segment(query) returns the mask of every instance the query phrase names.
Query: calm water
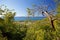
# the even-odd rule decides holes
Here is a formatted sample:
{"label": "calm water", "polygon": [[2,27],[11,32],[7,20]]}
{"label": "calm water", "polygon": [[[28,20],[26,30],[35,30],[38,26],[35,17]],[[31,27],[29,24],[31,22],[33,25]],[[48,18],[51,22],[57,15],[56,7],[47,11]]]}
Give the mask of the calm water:
{"label": "calm water", "polygon": [[[21,21],[28,20],[28,18],[26,17],[15,17],[15,19],[14,17],[15,21]],[[44,18],[45,17],[29,17],[29,20],[40,20]]]}

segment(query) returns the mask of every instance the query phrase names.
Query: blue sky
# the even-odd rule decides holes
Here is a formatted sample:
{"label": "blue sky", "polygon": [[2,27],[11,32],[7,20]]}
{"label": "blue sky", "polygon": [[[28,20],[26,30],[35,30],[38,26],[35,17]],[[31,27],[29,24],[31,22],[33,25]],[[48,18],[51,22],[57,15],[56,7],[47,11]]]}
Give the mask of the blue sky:
{"label": "blue sky", "polygon": [[[23,16],[27,16],[26,8],[29,8],[27,7],[31,8],[32,7],[32,3],[33,4],[39,5],[42,4],[44,0],[0,0],[0,5],[4,4],[5,5],[10,9],[15,9],[16,13],[16,16],[19,17]],[[47,4],[51,3],[54,7],[55,6],[54,2],[51,0],[47,0],[46,3]]]}

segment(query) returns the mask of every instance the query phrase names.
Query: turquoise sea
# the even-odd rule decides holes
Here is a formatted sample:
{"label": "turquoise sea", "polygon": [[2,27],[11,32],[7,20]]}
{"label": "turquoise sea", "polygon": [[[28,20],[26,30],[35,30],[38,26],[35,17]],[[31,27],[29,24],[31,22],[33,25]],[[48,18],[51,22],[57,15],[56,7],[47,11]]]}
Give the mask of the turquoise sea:
{"label": "turquoise sea", "polygon": [[30,18],[26,17],[14,17],[15,21],[20,21],[31,20],[40,20],[46,17],[28,17]]}

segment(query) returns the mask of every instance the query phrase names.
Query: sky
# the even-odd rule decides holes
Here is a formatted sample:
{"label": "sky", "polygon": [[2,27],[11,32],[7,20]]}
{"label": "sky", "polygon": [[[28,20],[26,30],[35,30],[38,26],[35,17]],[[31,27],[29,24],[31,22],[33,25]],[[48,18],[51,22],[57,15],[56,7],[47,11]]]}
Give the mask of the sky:
{"label": "sky", "polygon": [[[16,13],[16,17],[26,17],[27,16],[27,12],[26,9],[28,8],[32,8],[32,4],[34,4],[38,5],[42,4],[44,0],[0,0],[0,5],[4,4],[5,5],[10,9],[14,9]],[[48,4],[51,3],[55,8],[55,3],[51,0],[47,0],[45,1],[46,3],[44,4]]]}

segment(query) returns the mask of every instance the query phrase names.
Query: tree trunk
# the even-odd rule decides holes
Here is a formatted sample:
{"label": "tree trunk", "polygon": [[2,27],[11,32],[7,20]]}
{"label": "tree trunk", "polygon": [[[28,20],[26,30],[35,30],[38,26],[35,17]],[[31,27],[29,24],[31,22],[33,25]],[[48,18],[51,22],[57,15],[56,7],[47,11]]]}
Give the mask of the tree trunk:
{"label": "tree trunk", "polygon": [[54,30],[55,30],[54,23],[54,18],[52,21],[52,17],[47,13],[49,12],[44,12],[45,14],[48,18],[50,22],[53,29]]}
{"label": "tree trunk", "polygon": [[54,22],[54,20],[51,20],[51,25],[54,31],[55,31]]}

